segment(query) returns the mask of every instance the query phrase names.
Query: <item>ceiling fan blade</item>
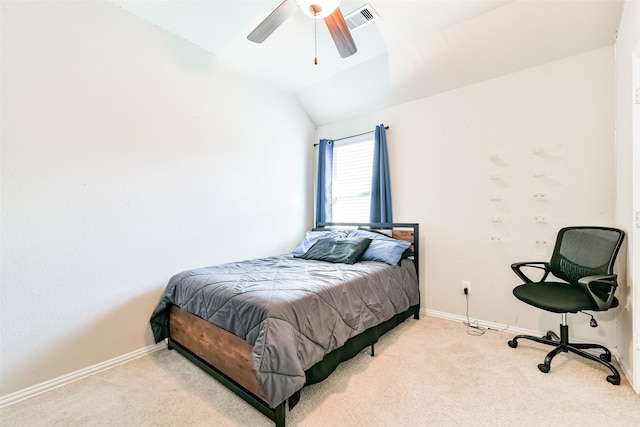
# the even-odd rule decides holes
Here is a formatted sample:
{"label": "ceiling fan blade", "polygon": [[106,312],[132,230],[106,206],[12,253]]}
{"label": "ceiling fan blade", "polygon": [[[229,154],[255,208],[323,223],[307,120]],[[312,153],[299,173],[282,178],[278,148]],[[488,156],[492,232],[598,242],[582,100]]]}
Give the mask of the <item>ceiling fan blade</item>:
{"label": "ceiling fan blade", "polygon": [[284,0],[281,4],[262,21],[246,38],[252,42],[261,43],[287,19],[298,7],[298,6],[295,0]]}
{"label": "ceiling fan blade", "polygon": [[357,52],[357,48],[351,34],[340,8],[337,8],[332,14],[324,18],[324,20],[337,48],[342,58],[345,58],[354,54]]}

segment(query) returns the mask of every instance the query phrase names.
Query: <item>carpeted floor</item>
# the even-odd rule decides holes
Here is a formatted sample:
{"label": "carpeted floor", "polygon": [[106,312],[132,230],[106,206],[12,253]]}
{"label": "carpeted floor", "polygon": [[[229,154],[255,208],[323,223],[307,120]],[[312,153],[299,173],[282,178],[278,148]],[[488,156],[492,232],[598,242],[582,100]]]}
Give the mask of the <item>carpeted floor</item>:
{"label": "carpeted floor", "polygon": [[[326,381],[303,389],[300,403],[286,416],[288,426],[568,426],[640,426],[640,396],[633,391],[625,377],[617,388],[606,381],[607,368],[567,353],[555,357],[550,374],[543,374],[536,368],[548,350],[537,344],[521,341],[518,349],[511,349],[507,344],[511,334],[490,330],[481,336],[472,336],[462,323],[423,316],[419,321],[410,319],[383,337],[376,346],[376,357],[371,357],[365,352],[344,363]],[[5,426],[272,426],[272,422],[174,351],[162,350],[70,384],[0,409],[0,425]]]}

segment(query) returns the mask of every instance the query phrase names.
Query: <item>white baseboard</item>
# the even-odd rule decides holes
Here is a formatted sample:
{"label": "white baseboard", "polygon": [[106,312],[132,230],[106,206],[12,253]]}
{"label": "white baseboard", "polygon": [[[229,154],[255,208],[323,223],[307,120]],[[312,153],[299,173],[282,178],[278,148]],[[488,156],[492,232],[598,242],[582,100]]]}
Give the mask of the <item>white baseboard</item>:
{"label": "white baseboard", "polygon": [[465,323],[469,320],[471,322],[488,329],[510,333],[518,335],[519,334],[539,336],[543,336],[546,332],[536,331],[498,323],[476,319],[467,319],[467,317],[439,311],[427,309],[421,310],[421,313],[424,313],[425,315],[444,319],[458,322]]}
{"label": "white baseboard", "polygon": [[68,384],[89,376],[154,352],[166,348],[166,343],[163,341],[159,343],[147,346],[143,348],[132,352],[86,368],[70,373],[7,395],[0,398],[0,408],[16,403],[34,396],[54,389]]}

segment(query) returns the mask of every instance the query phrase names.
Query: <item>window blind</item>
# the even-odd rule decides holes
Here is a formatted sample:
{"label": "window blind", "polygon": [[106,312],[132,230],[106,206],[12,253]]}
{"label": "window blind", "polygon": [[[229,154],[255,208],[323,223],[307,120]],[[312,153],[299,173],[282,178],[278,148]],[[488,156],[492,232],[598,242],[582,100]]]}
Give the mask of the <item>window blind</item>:
{"label": "window blind", "polygon": [[333,203],[333,221],[340,222],[365,222],[369,221],[370,207],[374,141],[374,133],[366,134],[334,142],[333,157],[333,187],[332,191]]}

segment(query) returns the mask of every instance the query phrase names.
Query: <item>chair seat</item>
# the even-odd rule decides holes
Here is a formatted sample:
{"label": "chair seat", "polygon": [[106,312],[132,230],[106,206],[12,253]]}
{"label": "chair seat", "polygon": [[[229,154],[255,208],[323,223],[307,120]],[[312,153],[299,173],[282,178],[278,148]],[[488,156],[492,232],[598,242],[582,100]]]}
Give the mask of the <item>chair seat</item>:
{"label": "chair seat", "polygon": [[[597,307],[586,292],[577,286],[561,282],[535,282],[519,285],[513,289],[514,296],[523,302],[544,310],[558,313],[577,312],[583,310],[599,311]],[[618,300],[614,297],[611,308],[618,306]]]}

